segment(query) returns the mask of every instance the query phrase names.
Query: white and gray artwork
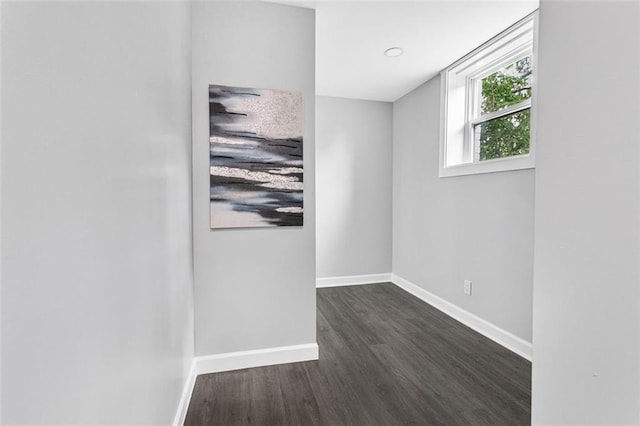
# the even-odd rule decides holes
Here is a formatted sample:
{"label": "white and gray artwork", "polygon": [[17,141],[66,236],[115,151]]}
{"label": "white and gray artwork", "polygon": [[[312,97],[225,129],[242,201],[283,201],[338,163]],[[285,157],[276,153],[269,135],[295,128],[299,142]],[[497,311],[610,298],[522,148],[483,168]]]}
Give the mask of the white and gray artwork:
{"label": "white and gray artwork", "polygon": [[209,85],[210,128],[210,225],[212,229],[278,226],[303,226],[303,93],[294,92]]}

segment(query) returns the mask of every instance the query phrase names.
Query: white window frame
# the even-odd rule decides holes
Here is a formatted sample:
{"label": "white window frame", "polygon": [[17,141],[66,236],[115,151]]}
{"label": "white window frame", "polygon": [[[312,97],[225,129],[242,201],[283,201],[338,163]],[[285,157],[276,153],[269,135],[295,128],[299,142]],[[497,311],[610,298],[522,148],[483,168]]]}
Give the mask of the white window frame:
{"label": "white window frame", "polygon": [[[441,116],[439,176],[445,177],[535,168],[535,122],[537,50],[537,12],[534,12],[445,69],[441,72]],[[479,149],[473,138],[474,126],[478,124],[530,108],[530,143],[529,154],[479,161]],[[498,111],[479,116],[481,83],[483,78],[508,65],[527,56],[532,56],[532,95],[529,99]]]}

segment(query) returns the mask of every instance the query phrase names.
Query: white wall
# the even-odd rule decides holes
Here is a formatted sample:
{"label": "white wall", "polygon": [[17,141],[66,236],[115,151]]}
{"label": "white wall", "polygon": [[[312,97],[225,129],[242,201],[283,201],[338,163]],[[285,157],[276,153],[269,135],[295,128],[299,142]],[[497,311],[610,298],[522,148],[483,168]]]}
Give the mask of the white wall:
{"label": "white wall", "polygon": [[[440,80],[437,76],[395,102],[393,112],[393,273],[527,341],[531,341],[534,171],[528,170],[446,178],[438,178],[438,158],[440,115]],[[473,281],[472,297],[463,294],[463,283],[466,278]]]}
{"label": "white wall", "polygon": [[316,119],[317,211],[317,277],[331,277],[385,273],[391,272],[392,153],[392,103],[328,97],[316,97]]}
{"label": "white wall", "polygon": [[174,3],[2,3],[2,388],[3,424],[169,424],[173,419],[193,350],[193,323],[190,224],[190,110],[189,5]]}
{"label": "white wall", "polygon": [[532,411],[534,424],[615,424],[638,424],[640,403],[639,298],[639,191],[640,45],[640,11],[638,2],[559,2],[543,0],[540,9],[538,135],[536,182],[533,344],[534,348]]}
{"label": "white wall", "polygon": [[[315,343],[315,201],[314,166],[315,18],[313,10],[258,2],[197,2],[192,5],[193,71],[193,170],[196,336],[196,354],[203,355],[302,344]],[[209,230],[209,149],[208,84],[303,91],[305,106],[304,148],[304,227],[219,230]]]}

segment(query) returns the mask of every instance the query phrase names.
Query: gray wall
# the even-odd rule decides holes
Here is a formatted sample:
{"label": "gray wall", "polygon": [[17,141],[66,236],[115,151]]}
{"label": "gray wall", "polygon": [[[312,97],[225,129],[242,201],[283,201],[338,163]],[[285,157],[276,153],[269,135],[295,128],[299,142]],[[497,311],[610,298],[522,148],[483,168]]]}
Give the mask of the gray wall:
{"label": "gray wall", "polygon": [[185,378],[185,371],[193,356],[193,323],[190,226],[190,131],[189,8],[188,4],[98,3],[3,3],[2,9],[2,386],[3,424],[34,423],[168,424],[173,419]]}
{"label": "gray wall", "polygon": [[[253,2],[199,2],[192,5],[193,69],[193,169],[196,337],[196,354],[203,355],[299,344],[315,343],[315,203],[314,164],[315,18],[313,10],[279,5]],[[303,91],[305,104],[304,152],[304,226],[292,228],[266,228],[210,231],[209,226],[209,167],[208,84]]]}
{"label": "gray wall", "polygon": [[327,97],[316,97],[316,125],[317,145],[316,149],[317,181],[317,277],[329,277],[383,273],[391,273],[392,151],[392,103]]}
{"label": "gray wall", "polygon": [[[440,116],[440,80],[437,76],[395,102],[393,113],[394,148],[393,153],[393,272],[434,294],[504,329],[527,341],[531,341],[534,171],[528,170],[446,178],[438,178],[438,159]],[[472,297],[463,294],[463,283],[466,278],[473,281]]]}
{"label": "gray wall", "polygon": [[[543,0],[540,8],[538,141],[536,177],[534,303],[533,421],[537,424],[638,424],[640,400],[639,305],[639,191],[640,45],[640,10],[637,2],[559,2]],[[567,22],[577,23],[567,31]]]}

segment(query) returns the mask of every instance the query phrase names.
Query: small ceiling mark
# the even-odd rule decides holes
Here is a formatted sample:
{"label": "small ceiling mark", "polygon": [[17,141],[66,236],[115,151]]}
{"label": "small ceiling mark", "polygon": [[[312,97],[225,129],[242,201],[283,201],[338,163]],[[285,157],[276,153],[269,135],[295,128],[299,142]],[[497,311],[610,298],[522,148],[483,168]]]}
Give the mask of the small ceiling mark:
{"label": "small ceiling mark", "polygon": [[384,53],[385,56],[394,58],[397,57],[401,56],[404,52],[402,48],[398,47],[392,47],[385,50]]}

